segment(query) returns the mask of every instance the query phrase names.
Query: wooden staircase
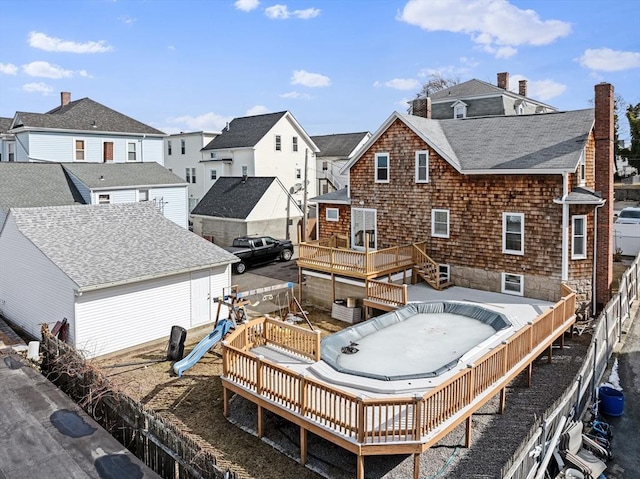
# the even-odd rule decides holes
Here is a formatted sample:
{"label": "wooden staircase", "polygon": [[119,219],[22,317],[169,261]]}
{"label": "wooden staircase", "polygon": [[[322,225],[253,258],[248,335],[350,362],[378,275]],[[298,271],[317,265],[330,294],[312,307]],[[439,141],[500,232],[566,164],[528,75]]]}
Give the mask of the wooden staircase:
{"label": "wooden staircase", "polygon": [[453,285],[452,281],[449,281],[446,275],[441,273],[440,270],[439,264],[429,257],[424,251],[417,247],[414,247],[414,265],[412,268],[412,285],[422,280],[423,280],[433,288],[439,291]]}

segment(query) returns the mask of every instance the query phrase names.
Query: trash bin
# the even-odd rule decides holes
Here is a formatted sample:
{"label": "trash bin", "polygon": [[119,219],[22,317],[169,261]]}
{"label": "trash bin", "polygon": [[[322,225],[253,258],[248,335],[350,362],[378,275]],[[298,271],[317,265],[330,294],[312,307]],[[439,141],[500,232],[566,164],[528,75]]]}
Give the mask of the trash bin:
{"label": "trash bin", "polygon": [[599,388],[600,410],[603,414],[614,417],[622,415],[624,407],[624,394],[622,391],[606,386],[602,386]]}

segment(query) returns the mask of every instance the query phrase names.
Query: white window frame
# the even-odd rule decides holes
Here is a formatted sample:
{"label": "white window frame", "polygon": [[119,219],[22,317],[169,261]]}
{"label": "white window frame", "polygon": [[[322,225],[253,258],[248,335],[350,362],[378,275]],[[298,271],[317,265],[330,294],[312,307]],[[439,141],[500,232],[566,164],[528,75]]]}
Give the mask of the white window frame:
{"label": "white window frame", "polygon": [[[466,118],[467,114],[467,106],[463,104],[458,104],[454,106],[454,119],[461,119]],[[458,116],[458,112],[460,112],[460,116]]]}
{"label": "white window frame", "polygon": [[298,138],[297,136],[293,136],[292,139],[292,150],[293,152],[297,152],[298,150]]}
{"label": "white window frame", "polygon": [[584,157],[580,162],[578,166],[578,180],[579,186],[585,186],[586,182],[586,167],[584,159]]}
{"label": "white window frame", "polygon": [[138,190],[138,201],[140,202],[144,202],[149,201],[149,190],[147,189],[143,190]]}
{"label": "white window frame", "polygon": [[186,152],[186,143],[185,139],[181,139],[181,153],[183,156]]}
{"label": "white window frame", "polygon": [[242,165],[241,170],[243,178],[244,176],[248,176],[248,166],[246,165]]}
{"label": "white window frame", "polygon": [[217,170],[215,169],[210,169],[210,180],[215,181],[217,180]]}
{"label": "white window frame", "polygon": [[301,168],[296,168],[295,171],[295,175],[296,179],[302,179],[302,175]]}
{"label": "white window frame", "polygon": [[[86,140],[82,139],[74,139],[74,160],[77,161],[86,161]],[[78,143],[81,142],[82,146],[81,150],[78,147]],[[82,158],[79,158],[79,153],[81,153]]]}
{"label": "white window frame", "polygon": [[441,281],[448,282],[450,281],[450,265],[448,264],[440,264],[438,265],[439,271],[439,276]]}
{"label": "white window frame", "polygon": [[[502,293],[520,296],[524,296],[524,276],[519,274],[515,274],[503,272],[501,275],[501,289]],[[516,290],[511,288],[507,288],[507,285],[518,285],[520,289]],[[517,279],[517,282],[512,280]]]}
{"label": "white window frame", "polygon": [[14,162],[15,160],[15,143],[13,142],[7,142],[7,150],[8,162]]}
{"label": "white window frame", "polygon": [[[390,175],[390,158],[389,153],[385,152],[381,152],[379,153],[375,153],[374,178],[375,183],[389,183]],[[386,158],[386,166],[380,167],[378,160],[382,158]],[[379,172],[386,171],[386,179],[379,179]]]}
{"label": "white window frame", "polygon": [[[502,252],[505,254],[524,255],[525,233],[525,220],[524,213],[504,212],[502,222]],[[508,217],[515,216],[520,218],[521,231],[519,232],[520,238],[520,249],[518,250],[507,249],[507,234],[519,234],[517,233],[507,231]]]}
{"label": "white window frame", "polygon": [[339,220],[339,208],[327,208],[326,211],[326,220],[332,222],[338,222]]}
{"label": "white window frame", "polygon": [[[377,226],[377,210],[368,208],[352,208],[351,213],[351,243],[354,250],[364,251],[366,249],[365,244],[365,235],[361,238],[362,242],[362,245],[358,244],[356,236],[356,224],[359,219],[363,222],[364,229],[363,232],[373,230],[373,244],[369,246],[369,249],[377,250],[377,241],[378,237]],[[371,222],[367,223],[367,218]]]}
{"label": "white window frame", "polygon": [[[420,150],[415,152],[415,179],[416,183],[429,183],[429,150]],[[420,160],[423,155],[425,160],[425,165],[423,166],[420,165]],[[422,179],[421,175],[422,171],[424,173],[424,177]]]}
{"label": "white window frame", "polygon": [[[587,215],[573,215],[572,218],[572,235],[571,258],[574,260],[587,259]],[[577,221],[582,221],[582,235],[577,235],[576,232],[577,231],[576,224]],[[579,244],[582,249],[583,253],[576,254],[576,248]]]}
{"label": "white window frame", "polygon": [[194,167],[189,167],[185,168],[185,179],[187,183],[194,184],[196,183],[196,168]]}
{"label": "white window frame", "polygon": [[[136,143],[134,142],[127,142],[127,161],[132,162],[138,161],[137,160],[137,150]],[[133,153],[133,160],[131,157]]]}
{"label": "white window frame", "polygon": [[[431,236],[441,238],[449,238],[450,224],[450,217],[449,210],[445,209],[431,209]],[[440,213],[446,214],[446,224],[445,222],[446,229],[446,233],[436,232],[436,225],[440,225],[444,224],[441,221],[439,222],[436,221],[436,217]]]}
{"label": "white window frame", "polygon": [[97,196],[97,200],[98,204],[109,204],[111,203],[110,198],[110,194],[98,194]]}
{"label": "white window frame", "polygon": [[215,160],[217,156],[216,153],[217,152],[210,152],[210,159],[214,159]]}
{"label": "white window frame", "polygon": [[167,142],[167,150],[168,156],[171,156],[172,154],[172,142],[173,141],[169,140]]}
{"label": "white window frame", "polygon": [[280,151],[282,150],[281,135],[275,135],[275,151]]}

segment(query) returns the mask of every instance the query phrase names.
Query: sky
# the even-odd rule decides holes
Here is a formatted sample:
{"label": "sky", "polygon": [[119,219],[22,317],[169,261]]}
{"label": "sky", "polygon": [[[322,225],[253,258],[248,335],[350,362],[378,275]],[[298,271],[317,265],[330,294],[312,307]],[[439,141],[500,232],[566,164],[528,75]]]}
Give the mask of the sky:
{"label": "sky", "polygon": [[[309,135],[374,131],[395,111],[407,112],[407,104],[434,73],[461,82],[474,78],[495,84],[498,72],[509,72],[511,89],[517,92],[518,80],[528,80],[528,96],[565,111],[593,107],[594,84],[609,81],[625,104],[640,104],[640,0],[212,0],[208,1],[132,0],[5,0],[0,3],[0,117],[13,117],[16,111],[43,113],[60,105],[60,91],[71,92],[72,101],[86,97],[167,133],[195,131],[219,131],[235,117],[289,110]],[[629,139],[628,125],[621,121],[620,138]]]}

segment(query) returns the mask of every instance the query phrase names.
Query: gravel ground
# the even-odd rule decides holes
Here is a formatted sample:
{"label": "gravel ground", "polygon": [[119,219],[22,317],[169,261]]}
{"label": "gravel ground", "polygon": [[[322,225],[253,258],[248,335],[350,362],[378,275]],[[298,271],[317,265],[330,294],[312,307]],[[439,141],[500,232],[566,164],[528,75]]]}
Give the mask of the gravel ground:
{"label": "gravel ground", "polygon": [[[580,367],[590,339],[587,334],[573,339],[566,338],[564,349],[554,348],[553,362],[549,365],[545,354],[534,363],[531,389],[526,386],[526,373],[521,374],[507,387],[506,410],[502,416],[498,412],[498,395],[472,416],[472,448],[464,448],[465,427],[461,424],[433,447],[421,455],[420,466],[420,477],[424,479],[454,479],[465,478],[474,479],[499,478],[502,467],[513,454],[527,435],[536,417],[540,417],[557,399],[574,378]],[[316,436],[309,435],[308,454],[308,467],[324,477],[335,479],[352,479],[356,473],[356,460],[354,455]],[[413,476],[413,460],[410,455],[366,457],[365,469],[366,479],[404,479]],[[272,414],[267,414],[264,441],[296,460],[299,456],[298,427]],[[251,403],[237,396],[232,400],[230,420],[246,431],[255,435],[256,407]]]}

